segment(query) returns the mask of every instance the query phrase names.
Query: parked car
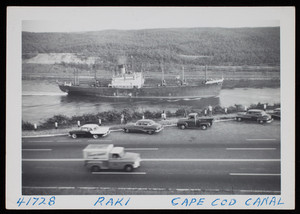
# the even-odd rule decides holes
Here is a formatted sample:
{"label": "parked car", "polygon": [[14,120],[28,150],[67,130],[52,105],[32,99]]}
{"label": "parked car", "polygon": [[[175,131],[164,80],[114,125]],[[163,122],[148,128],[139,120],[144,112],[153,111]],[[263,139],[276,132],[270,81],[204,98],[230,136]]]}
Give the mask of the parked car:
{"label": "parked car", "polygon": [[103,127],[96,124],[86,124],[82,126],[77,130],[73,130],[69,132],[69,136],[75,139],[78,137],[92,137],[95,139],[97,139],[99,137],[103,137],[109,134],[110,132],[110,131],[109,127]]}
{"label": "parked car", "polygon": [[190,113],[188,116],[188,118],[183,118],[178,120],[177,125],[178,128],[183,129],[190,128],[199,127],[203,130],[206,130],[207,128],[212,126],[213,122],[214,119],[211,117],[199,117],[197,113]]}
{"label": "parked car", "polygon": [[273,119],[279,119],[280,121],[281,117],[281,109],[279,108],[274,109],[272,112],[268,113],[272,116]]}
{"label": "parked car", "polygon": [[157,133],[163,130],[163,126],[162,125],[157,123],[152,120],[146,119],[141,119],[143,120],[139,120],[134,124],[129,124],[124,127],[123,130],[125,133],[134,132],[142,133],[146,133],[150,134]]}
{"label": "parked car", "polygon": [[255,121],[262,124],[263,123],[269,123],[273,121],[273,120],[270,114],[267,114],[264,110],[256,109],[251,109],[246,112],[241,112],[237,114],[236,119],[238,121],[248,120],[251,121]]}

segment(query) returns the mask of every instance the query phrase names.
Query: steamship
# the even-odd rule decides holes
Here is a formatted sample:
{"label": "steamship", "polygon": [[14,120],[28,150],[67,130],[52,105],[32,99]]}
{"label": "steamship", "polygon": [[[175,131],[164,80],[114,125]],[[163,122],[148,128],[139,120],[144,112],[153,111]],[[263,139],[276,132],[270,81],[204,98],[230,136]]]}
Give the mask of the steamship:
{"label": "steamship", "polygon": [[75,83],[59,83],[59,87],[61,91],[68,93],[68,95],[95,96],[106,98],[123,98],[162,99],[176,99],[199,98],[215,97],[219,95],[223,82],[223,78],[212,80],[206,78],[206,69],[205,72],[205,80],[196,84],[189,84],[184,77],[184,70],[183,72],[182,79],[178,78],[176,84],[171,85],[166,83],[164,77],[164,73],[162,68],[162,79],[160,84],[151,86],[145,85],[145,78],[141,72],[128,72],[124,64],[118,66],[118,71],[113,75],[110,83],[104,86],[97,83],[91,85],[87,85]]}

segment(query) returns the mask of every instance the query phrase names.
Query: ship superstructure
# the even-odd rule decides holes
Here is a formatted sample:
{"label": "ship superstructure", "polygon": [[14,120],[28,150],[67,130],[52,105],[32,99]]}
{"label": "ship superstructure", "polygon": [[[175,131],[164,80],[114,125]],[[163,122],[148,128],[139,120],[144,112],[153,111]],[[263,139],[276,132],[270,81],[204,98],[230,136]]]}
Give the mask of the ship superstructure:
{"label": "ship superstructure", "polygon": [[145,80],[142,74],[143,73],[127,72],[126,73],[125,67],[124,65],[120,65],[118,66],[120,71],[118,74],[114,75],[113,75],[111,83],[107,86],[109,87],[116,88],[142,88],[144,85]]}

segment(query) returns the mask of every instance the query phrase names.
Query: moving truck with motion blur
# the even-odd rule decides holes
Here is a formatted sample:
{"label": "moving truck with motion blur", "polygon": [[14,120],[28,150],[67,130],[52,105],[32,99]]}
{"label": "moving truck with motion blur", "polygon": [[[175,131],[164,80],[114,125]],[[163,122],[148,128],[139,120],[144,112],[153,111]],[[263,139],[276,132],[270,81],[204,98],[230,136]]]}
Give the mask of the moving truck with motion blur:
{"label": "moving truck with motion blur", "polygon": [[107,145],[101,144],[102,145],[96,144],[91,144],[87,146],[83,150],[84,165],[93,172],[99,171],[103,169],[116,169],[125,170],[126,172],[130,172],[139,167],[141,159],[140,158],[140,154],[128,152],[125,152],[124,147],[116,147],[112,144],[105,144]]}

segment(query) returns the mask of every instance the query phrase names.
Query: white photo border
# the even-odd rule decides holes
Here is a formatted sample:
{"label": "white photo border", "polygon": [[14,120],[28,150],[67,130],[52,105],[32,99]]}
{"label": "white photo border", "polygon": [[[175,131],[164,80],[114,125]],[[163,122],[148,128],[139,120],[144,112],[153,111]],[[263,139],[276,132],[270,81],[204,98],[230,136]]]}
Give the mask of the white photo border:
{"label": "white photo border", "polygon": [[[22,170],[21,149],[21,138],[22,134],[21,125],[22,99],[22,57],[21,53],[22,35],[22,21],[27,20],[59,20],[68,17],[68,20],[76,19],[78,9],[82,14],[79,16],[86,18],[96,10],[104,8],[90,7],[77,7],[74,13],[74,7],[7,7],[7,43],[6,100],[6,208],[9,209],[189,209],[229,209],[226,207],[213,207],[210,203],[206,203],[202,206],[197,207],[173,206],[170,200],[181,195],[133,195],[121,197],[130,198],[130,202],[127,207],[108,207],[94,206],[94,204],[100,196],[96,195],[83,196],[85,195],[55,196],[56,202],[54,206],[36,207],[31,206],[27,207],[18,207],[17,202],[22,195],[22,189],[21,176]],[[234,20],[237,16],[242,20],[251,17],[256,20],[279,20],[280,24],[281,54],[281,110],[282,114],[281,127],[281,195],[275,195],[275,197],[280,198],[283,204],[279,206],[269,207],[271,206],[253,207],[246,206],[245,203],[240,203],[230,209],[295,209],[295,7],[233,7],[198,7],[198,9],[208,14],[212,17],[217,15],[217,19],[222,20],[225,15],[229,21]],[[250,197],[254,198],[258,195],[184,195],[185,198],[205,198],[205,201],[210,202],[217,198],[236,198],[241,202],[246,200]],[[110,197],[115,199],[121,196],[114,196],[104,195],[108,198]],[[261,197],[273,197],[269,195],[261,195]]]}

